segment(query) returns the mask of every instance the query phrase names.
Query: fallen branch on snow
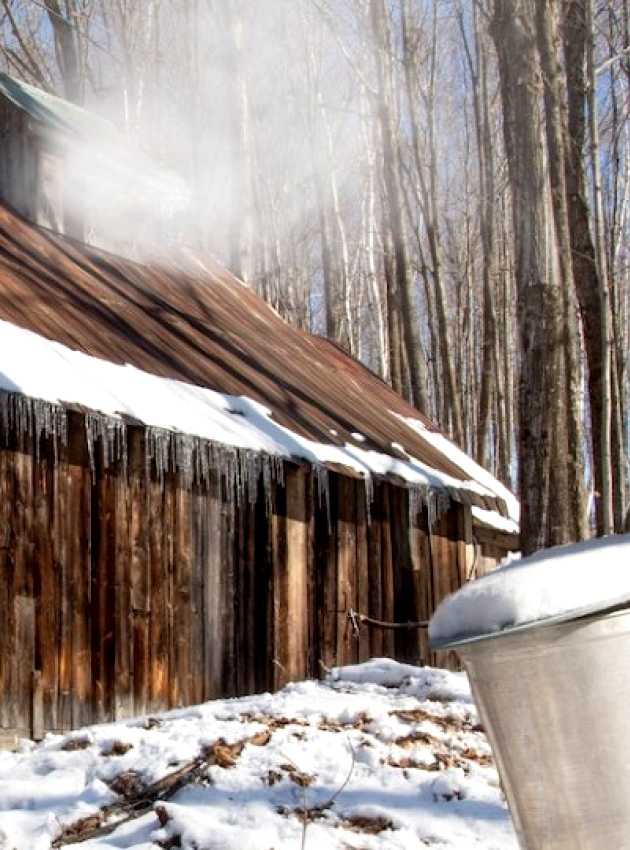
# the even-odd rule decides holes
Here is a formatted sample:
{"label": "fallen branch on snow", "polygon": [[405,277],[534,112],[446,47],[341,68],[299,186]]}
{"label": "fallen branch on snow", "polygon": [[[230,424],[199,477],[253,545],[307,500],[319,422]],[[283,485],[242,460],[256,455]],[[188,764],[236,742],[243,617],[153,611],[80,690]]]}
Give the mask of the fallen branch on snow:
{"label": "fallen branch on snow", "polygon": [[257,733],[249,738],[230,744],[220,739],[209,746],[195,759],[143,789],[121,800],[104,807],[94,814],[66,826],[58,837],[52,843],[52,849],[81,842],[110,834],[120,826],[138,818],[150,811],[156,803],[170,799],[181,788],[202,778],[208,767],[214,764],[227,768],[234,766],[237,758],[247,742],[258,746],[266,744],[271,737],[270,733]]}

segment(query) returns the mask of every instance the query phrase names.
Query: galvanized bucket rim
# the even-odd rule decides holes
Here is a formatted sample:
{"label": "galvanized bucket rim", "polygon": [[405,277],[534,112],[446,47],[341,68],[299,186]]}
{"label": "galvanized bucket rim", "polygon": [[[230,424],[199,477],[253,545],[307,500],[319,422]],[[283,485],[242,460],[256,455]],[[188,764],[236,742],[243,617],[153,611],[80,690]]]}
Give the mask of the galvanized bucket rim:
{"label": "galvanized bucket rim", "polygon": [[431,650],[440,650],[457,649],[464,646],[498,639],[540,628],[550,627],[570,622],[603,617],[630,609],[630,593],[614,599],[567,611],[557,615],[527,621],[490,632],[485,632],[469,635],[457,635],[453,637],[440,639],[430,639],[429,643]]}

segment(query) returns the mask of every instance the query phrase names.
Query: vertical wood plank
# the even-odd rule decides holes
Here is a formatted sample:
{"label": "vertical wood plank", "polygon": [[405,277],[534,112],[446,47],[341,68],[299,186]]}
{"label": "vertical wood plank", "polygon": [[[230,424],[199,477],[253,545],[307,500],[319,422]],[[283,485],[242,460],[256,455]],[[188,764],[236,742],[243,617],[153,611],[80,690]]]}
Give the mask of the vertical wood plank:
{"label": "vertical wood plank", "polygon": [[470,506],[462,505],[455,505],[457,516],[456,532],[457,546],[457,557],[459,569],[458,585],[461,586],[468,581],[471,577],[474,561],[474,549],[472,523],[472,512]]}
{"label": "vertical wood plank", "polygon": [[221,509],[221,576],[222,580],[221,593],[222,643],[222,676],[221,695],[232,695],[236,692],[235,615],[235,583],[236,561],[236,507],[233,494],[227,491],[222,494]]}
{"label": "vertical wood plank", "polygon": [[92,721],[92,677],[91,624],[90,620],[91,606],[91,524],[91,482],[83,417],[73,415],[69,420],[67,457],[68,465],[64,483],[67,488],[65,503],[71,519],[71,526],[65,528],[72,533],[65,547],[67,574],[72,586],[72,605],[68,612],[71,622],[70,628],[72,645],[70,655],[71,670],[70,685],[70,705],[71,723],[74,728]]}
{"label": "vertical wood plank", "polygon": [[192,690],[191,650],[193,637],[192,596],[192,527],[191,523],[192,501],[191,490],[178,474],[173,481],[175,489],[174,518],[173,597],[173,617],[172,666],[176,669],[179,683],[179,691],[176,705],[187,705],[193,703]]}
{"label": "vertical wood plank", "polygon": [[[287,552],[287,504],[286,487],[278,483],[275,489],[275,496],[271,527],[271,538],[273,569],[272,603],[273,607],[273,688],[278,689],[288,681],[288,616],[288,575]],[[285,479],[288,474],[288,469],[285,473]]]}
{"label": "vertical wood plank", "polygon": [[115,589],[116,573],[116,476],[113,470],[104,465],[104,451],[100,438],[94,448],[94,471],[91,506],[92,520],[91,524],[92,534],[92,586],[91,590],[92,610],[92,663],[94,690],[93,696],[95,719],[100,722],[114,717],[115,677],[115,642],[117,609]]}
{"label": "vertical wood plank", "polygon": [[31,719],[31,726],[30,733],[32,738],[37,741],[41,740],[44,736],[45,731],[43,690],[42,679],[42,671],[37,669],[32,672],[32,696]]}
{"label": "vertical wood plank", "polygon": [[133,645],[131,595],[131,516],[128,479],[123,463],[119,461],[112,468],[114,494],[115,549],[113,599],[115,616],[114,621],[114,717],[118,718],[133,716]]}
{"label": "vertical wood plank", "polygon": [[[35,668],[40,671],[41,711],[41,729],[57,729],[59,608],[60,600],[58,581],[58,571],[54,556],[54,510],[55,504],[53,479],[55,464],[55,450],[52,439],[46,441],[46,446],[34,471],[35,505],[35,521],[34,590],[36,609],[36,629]],[[0,642],[0,656],[3,648]]]}
{"label": "vertical wood plank", "polygon": [[[13,664],[11,660],[15,651],[13,597],[13,497],[12,452],[1,448],[0,453],[0,605],[4,615],[3,626],[0,630],[0,727],[7,729],[13,726],[12,685]],[[6,439],[7,435],[1,435]]]}
{"label": "vertical wood plank", "polygon": [[[359,612],[368,615],[370,594],[369,581],[369,560],[366,491],[364,483],[360,480],[356,485],[356,548],[355,595]],[[364,661],[370,658],[370,630],[364,626],[360,628],[358,646],[358,661]]]}
{"label": "vertical wood plank", "polygon": [[[58,597],[58,628],[56,638],[58,657],[58,676],[56,718],[56,728],[61,731],[70,729],[72,725],[71,689],[72,685],[72,642],[71,629],[72,607],[72,584],[70,568],[69,549],[71,545],[71,518],[69,500],[69,476],[68,449],[61,450],[53,475],[54,505],[53,528],[53,541],[55,568],[57,575]],[[71,428],[72,417],[69,417],[68,427]]]}
{"label": "vertical wood plank", "polygon": [[219,480],[214,474],[204,497],[205,503],[200,509],[199,522],[199,532],[201,541],[207,540],[207,548],[205,552],[204,581],[204,664],[206,673],[204,683],[204,699],[208,700],[221,695],[223,670],[223,625],[224,621],[222,587],[223,570],[221,540],[222,507]]}
{"label": "vertical wood plank", "polygon": [[149,710],[149,681],[150,677],[149,658],[150,577],[148,486],[144,434],[142,429],[134,427],[128,429],[128,456],[130,535],[130,557],[129,570],[132,625],[133,710],[135,714],[146,714]]}
{"label": "vertical wood plank", "polygon": [[15,727],[20,735],[30,736],[32,728],[34,651],[35,617],[35,608],[33,596],[20,594],[14,598],[15,616],[16,654],[14,660],[17,669],[15,679],[16,690],[15,708],[16,712]]}
{"label": "vertical wood plank", "polygon": [[[395,591],[394,620],[398,622],[409,622],[418,618],[418,614],[414,590],[413,569],[410,546],[410,515],[409,492],[404,488],[393,487],[391,491],[391,514],[392,544],[395,569],[394,581]],[[396,656],[399,660],[410,663],[419,663],[419,634],[417,630],[397,630],[394,635]]]}
{"label": "vertical wood plank", "polygon": [[[427,512],[426,508],[422,508],[413,520],[410,530],[410,544],[411,552],[415,619],[424,621],[429,620],[433,613],[432,598],[432,580],[431,557],[428,530]],[[428,629],[421,629],[418,634],[419,643],[418,644],[420,659],[423,663],[429,663],[430,653],[428,642]]]}
{"label": "vertical wood plank", "polygon": [[[459,585],[459,570],[457,554],[457,542],[456,538],[457,516],[456,510],[452,507],[435,522],[431,531],[430,539],[433,581],[433,610],[450,593],[455,591]],[[452,669],[459,669],[459,663],[454,652],[439,652],[433,654],[432,663]]]}
{"label": "vertical wood plank", "polygon": [[245,501],[237,509],[236,534],[235,593],[234,605],[236,620],[236,686],[238,695],[256,692],[256,638],[259,607],[266,605],[266,597],[257,598],[255,577],[256,565],[255,558],[256,506]]}
{"label": "vertical wood plank", "polygon": [[[383,619],[389,622],[394,621],[395,613],[394,609],[395,601],[394,566],[392,543],[392,509],[390,498],[392,486],[386,482],[382,486],[382,525],[381,544],[382,566]],[[388,657],[395,657],[395,641],[393,632],[386,629],[383,633],[383,654]]]}
{"label": "vertical wood plank", "polygon": [[[15,689],[15,725],[21,734],[29,735],[31,727],[32,695],[32,673],[34,668],[35,630],[35,609],[33,591],[33,558],[35,550],[33,536],[34,527],[33,516],[33,457],[24,451],[19,451],[14,455],[15,507],[14,517],[15,539],[14,587],[15,635],[15,653],[12,660],[14,668],[13,682]],[[29,438],[27,447],[34,451],[34,447]]]}
{"label": "vertical wood plank", "polygon": [[286,671],[289,679],[297,680],[306,676],[308,651],[308,623],[307,596],[308,578],[307,574],[308,560],[307,550],[309,535],[309,518],[306,510],[307,504],[306,493],[307,477],[303,467],[289,467],[286,474],[286,502],[287,516],[286,520],[287,620]]}
{"label": "vertical wood plank", "polygon": [[175,590],[175,522],[176,500],[176,475],[170,471],[164,471],[162,484],[163,490],[163,507],[162,522],[163,540],[162,551],[163,563],[162,567],[164,584],[165,602],[163,610],[163,635],[165,639],[164,650],[168,672],[166,683],[167,705],[172,708],[180,705],[180,695],[181,685],[179,671],[176,666],[176,658],[175,645],[176,639],[174,618]]}
{"label": "vertical wood plank", "polygon": [[306,501],[305,507],[308,525],[306,546],[307,552],[307,616],[308,620],[307,657],[307,669],[306,674],[308,678],[315,678],[321,675],[318,660],[320,656],[318,629],[319,618],[317,608],[318,601],[317,574],[319,564],[316,555],[316,529],[315,502],[316,498],[314,476],[311,468],[306,473],[305,497]]}
{"label": "vertical wood plank", "polygon": [[[383,493],[383,485],[379,483],[374,485],[374,499],[371,508],[371,523],[368,527],[368,584],[369,588],[368,615],[375,619],[384,620],[383,611],[382,553],[381,546],[381,539],[383,519],[383,509],[382,505]],[[380,657],[384,654],[383,643],[383,629],[372,628],[368,630],[370,642],[370,653],[372,657]]]}
{"label": "vertical wood plank", "polygon": [[204,495],[196,485],[191,489],[190,500],[190,511],[191,579],[191,592],[190,615],[191,629],[189,697],[192,703],[201,703],[204,698],[204,627],[203,623],[204,611],[204,573],[206,562],[207,541],[200,539],[199,514],[205,503]]}
{"label": "vertical wood plank", "polygon": [[357,646],[348,615],[350,608],[356,609],[355,589],[356,585],[355,573],[356,563],[356,481],[345,476],[339,476],[339,493],[337,525],[337,663],[341,665],[355,663],[357,659]]}
{"label": "vertical wood plank", "polygon": [[148,494],[148,514],[147,518],[148,530],[150,589],[149,644],[149,665],[148,706],[150,711],[158,711],[168,706],[169,657],[168,652],[168,563],[165,552],[166,524],[165,491],[154,470],[150,470],[150,475],[147,482]]}
{"label": "vertical wood plank", "polygon": [[268,506],[268,496],[274,497],[275,484],[271,483],[272,494],[265,493],[265,485],[261,478],[259,485],[255,516],[255,583],[256,611],[255,646],[256,692],[272,689],[273,685],[275,666],[272,662],[273,650],[273,577],[272,532],[271,528],[273,512]]}
{"label": "vertical wood plank", "polygon": [[316,502],[315,534],[315,550],[317,602],[318,663],[320,659],[324,665],[329,668],[337,664],[337,525],[335,521],[338,499],[338,476],[331,473],[329,477],[328,499],[330,504]]}

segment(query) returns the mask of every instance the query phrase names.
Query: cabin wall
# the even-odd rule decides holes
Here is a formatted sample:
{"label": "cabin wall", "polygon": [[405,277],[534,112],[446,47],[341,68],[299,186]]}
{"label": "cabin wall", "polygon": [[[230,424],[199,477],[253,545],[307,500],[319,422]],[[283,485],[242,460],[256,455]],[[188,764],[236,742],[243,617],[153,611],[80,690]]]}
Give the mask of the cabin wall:
{"label": "cabin wall", "polygon": [[69,227],[64,212],[64,158],[59,148],[45,142],[43,135],[25,112],[15,106],[6,98],[0,96],[0,197],[32,222],[60,233],[78,234],[73,227]]}
{"label": "cabin wall", "polygon": [[[114,441],[102,421],[97,428],[79,413],[28,414],[17,405],[10,416],[0,416],[0,604],[6,616],[0,635],[0,728],[6,734],[32,735],[199,702],[216,697],[278,688],[291,679],[320,676],[321,668],[386,655],[413,662],[453,664],[452,656],[428,652],[426,630],[395,631],[364,627],[355,635],[348,613],[350,608],[380,620],[427,620],[441,598],[465,581],[473,553],[469,510],[454,504],[428,531],[427,512],[406,490],[384,482],[375,484],[371,501],[363,481],[331,473],[324,480],[305,465],[278,464],[272,478],[250,463],[205,469],[203,479],[177,468],[169,451],[157,452],[141,427],[120,428]],[[242,481],[249,464],[255,481]]]}

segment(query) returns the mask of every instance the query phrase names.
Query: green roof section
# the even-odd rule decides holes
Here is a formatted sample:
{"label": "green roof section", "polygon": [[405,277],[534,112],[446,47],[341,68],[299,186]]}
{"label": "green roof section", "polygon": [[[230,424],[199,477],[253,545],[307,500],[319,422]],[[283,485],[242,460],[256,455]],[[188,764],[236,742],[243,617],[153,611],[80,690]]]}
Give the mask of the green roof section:
{"label": "green roof section", "polygon": [[85,138],[93,138],[94,134],[116,136],[118,131],[113,123],[72,103],[12,77],[0,71],[0,93],[37,122],[47,125],[55,130]]}

